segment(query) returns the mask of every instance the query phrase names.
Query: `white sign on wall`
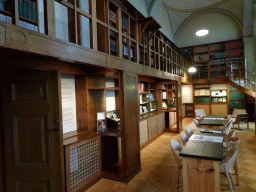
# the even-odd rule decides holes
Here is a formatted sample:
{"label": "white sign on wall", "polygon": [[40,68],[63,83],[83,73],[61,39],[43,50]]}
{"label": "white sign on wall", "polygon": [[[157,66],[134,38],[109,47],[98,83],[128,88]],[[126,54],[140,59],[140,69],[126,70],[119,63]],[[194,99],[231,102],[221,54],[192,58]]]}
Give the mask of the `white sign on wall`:
{"label": "white sign on wall", "polygon": [[76,105],[75,86],[75,77],[72,75],[62,75],[61,78],[61,86],[62,106],[62,114],[63,130],[63,134],[77,130],[76,110]]}

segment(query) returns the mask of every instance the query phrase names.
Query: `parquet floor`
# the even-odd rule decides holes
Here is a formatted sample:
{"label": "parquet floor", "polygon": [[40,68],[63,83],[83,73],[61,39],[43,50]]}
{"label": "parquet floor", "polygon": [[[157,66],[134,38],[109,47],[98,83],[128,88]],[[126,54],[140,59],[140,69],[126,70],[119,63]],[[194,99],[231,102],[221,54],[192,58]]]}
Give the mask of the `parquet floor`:
{"label": "parquet floor", "polygon": [[[172,138],[176,139],[181,144],[181,139],[179,134],[169,133],[164,133],[154,141],[145,147],[141,151],[141,162],[142,170],[133,180],[126,184],[105,179],[102,179],[93,186],[85,192],[171,192],[175,175],[177,168],[175,164],[174,160],[170,146],[170,141]],[[239,147],[238,158],[239,169],[240,175],[240,186],[236,186],[236,191],[241,192],[256,192],[256,138],[253,137],[255,133],[240,132],[236,132],[235,136],[241,138],[241,143]],[[230,191],[230,189],[227,180],[224,176],[221,176],[221,191]],[[185,118],[183,121],[183,128],[190,124],[194,120],[191,118]],[[182,173],[179,184],[179,188],[173,191],[182,192]],[[234,176],[235,183],[236,181]]]}

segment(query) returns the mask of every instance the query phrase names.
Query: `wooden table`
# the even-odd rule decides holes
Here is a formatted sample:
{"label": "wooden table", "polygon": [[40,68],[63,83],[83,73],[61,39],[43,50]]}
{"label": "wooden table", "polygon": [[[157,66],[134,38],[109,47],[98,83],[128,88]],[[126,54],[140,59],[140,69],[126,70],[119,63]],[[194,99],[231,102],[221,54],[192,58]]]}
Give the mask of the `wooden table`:
{"label": "wooden table", "polygon": [[[221,143],[213,142],[201,141],[193,140],[190,138],[179,154],[179,155],[183,157],[183,186],[184,192],[220,192],[220,178],[219,161],[223,161],[224,156],[223,153],[223,140]],[[222,137],[223,133],[201,133],[201,129],[197,129],[193,135],[214,136]],[[222,131],[217,129],[215,130]]]}
{"label": "wooden table", "polygon": [[224,125],[226,121],[225,119],[224,121],[224,116],[220,115],[207,115],[200,123],[199,121],[200,125],[215,126],[224,126]]}

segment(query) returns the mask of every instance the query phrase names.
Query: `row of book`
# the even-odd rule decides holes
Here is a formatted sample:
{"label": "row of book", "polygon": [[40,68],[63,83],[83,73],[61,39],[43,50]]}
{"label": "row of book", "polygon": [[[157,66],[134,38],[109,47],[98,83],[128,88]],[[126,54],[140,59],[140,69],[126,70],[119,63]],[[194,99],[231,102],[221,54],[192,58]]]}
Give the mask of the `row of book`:
{"label": "row of book", "polygon": [[244,93],[230,93],[230,99],[244,99]]}
{"label": "row of book", "polygon": [[209,103],[210,101],[210,97],[196,97],[195,99],[195,103]]}
{"label": "row of book", "polygon": [[230,102],[230,108],[244,108],[244,102]]}
{"label": "row of book", "polygon": [[24,17],[33,21],[37,22],[37,3],[33,1],[29,0],[19,0],[19,16]]}

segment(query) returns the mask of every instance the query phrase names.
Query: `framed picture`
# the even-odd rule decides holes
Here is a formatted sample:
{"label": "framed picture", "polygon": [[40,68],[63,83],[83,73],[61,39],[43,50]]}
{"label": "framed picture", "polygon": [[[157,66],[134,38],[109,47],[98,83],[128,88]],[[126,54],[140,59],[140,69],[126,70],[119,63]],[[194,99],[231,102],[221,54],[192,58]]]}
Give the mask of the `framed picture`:
{"label": "framed picture", "polygon": [[107,123],[106,119],[102,119],[104,120],[97,120],[97,131],[99,134],[102,133],[106,133],[107,131]]}

